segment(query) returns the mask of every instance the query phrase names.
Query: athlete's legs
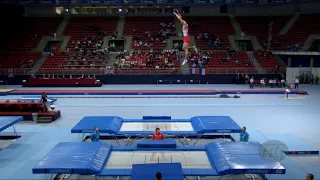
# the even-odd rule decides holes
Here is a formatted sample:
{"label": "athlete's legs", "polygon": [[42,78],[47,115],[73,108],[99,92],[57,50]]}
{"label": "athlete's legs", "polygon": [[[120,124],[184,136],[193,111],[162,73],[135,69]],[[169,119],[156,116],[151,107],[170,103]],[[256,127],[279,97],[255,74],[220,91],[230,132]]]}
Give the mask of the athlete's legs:
{"label": "athlete's legs", "polygon": [[183,65],[187,63],[188,61],[189,47],[189,43],[183,43],[182,49],[183,49],[185,56],[184,55],[184,60],[182,64]]}

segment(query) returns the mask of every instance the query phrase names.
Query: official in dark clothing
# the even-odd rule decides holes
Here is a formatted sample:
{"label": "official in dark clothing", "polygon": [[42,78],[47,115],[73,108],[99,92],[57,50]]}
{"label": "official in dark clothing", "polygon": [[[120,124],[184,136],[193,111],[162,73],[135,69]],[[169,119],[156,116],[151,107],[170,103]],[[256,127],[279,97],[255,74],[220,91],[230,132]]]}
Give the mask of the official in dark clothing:
{"label": "official in dark clothing", "polygon": [[42,98],[41,99],[44,111],[47,112],[48,110],[47,97],[46,93],[44,91],[42,94]]}

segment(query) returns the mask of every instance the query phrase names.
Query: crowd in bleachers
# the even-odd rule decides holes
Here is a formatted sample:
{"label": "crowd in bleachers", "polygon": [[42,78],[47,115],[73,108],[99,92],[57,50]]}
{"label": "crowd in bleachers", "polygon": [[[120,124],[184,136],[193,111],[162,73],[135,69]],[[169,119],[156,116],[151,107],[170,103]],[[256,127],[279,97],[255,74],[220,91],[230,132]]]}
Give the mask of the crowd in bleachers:
{"label": "crowd in bleachers", "polygon": [[[168,37],[177,35],[173,17],[126,17],[125,25],[123,34],[132,36],[131,46],[133,51],[129,53],[128,52],[120,53],[115,64],[116,67],[125,68],[179,68],[181,58],[178,50],[182,47],[177,42],[172,50],[165,50]],[[117,18],[107,17],[73,17],[69,22],[63,35],[71,36],[68,44],[66,53],[56,53],[52,56],[48,57],[46,61],[42,64],[41,68],[65,68],[69,69],[86,68],[104,68],[110,58],[110,48],[105,46],[103,37],[113,35],[118,38],[118,32],[116,32]],[[245,52],[230,50],[230,43],[227,35],[235,35],[234,29],[231,24],[229,18],[223,17],[185,17],[190,26],[190,35],[195,36],[196,44],[202,51],[198,53],[193,52],[189,54],[189,67],[208,68],[236,68],[242,70],[256,70],[253,63]],[[289,16],[279,17],[239,17],[237,20],[246,35],[255,35],[265,50],[269,47],[267,42],[271,23],[272,27],[272,39],[270,43],[270,50],[282,49],[285,50],[298,51],[311,33],[320,33],[318,24],[312,23],[314,18],[319,15],[301,15],[292,27],[287,34],[279,35],[284,25],[290,18]],[[20,34],[26,41],[12,41],[8,47],[15,47],[19,50],[21,46],[11,46],[15,43],[18,44],[22,42],[30,50],[32,44],[33,49],[40,39],[44,36],[55,34],[54,33],[62,19],[60,18],[50,18],[51,23],[41,17],[39,20],[31,18],[25,21],[33,25],[39,23],[45,22],[45,26],[34,25],[38,28],[27,28],[26,33]],[[21,54],[13,53],[10,57],[7,55],[0,55],[1,68],[32,68],[42,54],[30,53]],[[266,69],[268,73],[274,72],[275,73],[283,69],[281,62],[278,58],[269,51],[262,50],[253,52],[255,57],[262,67]],[[310,63],[303,66],[309,67]]]}
{"label": "crowd in bleachers", "polygon": [[[171,36],[175,36],[176,34],[175,29],[175,25],[171,22],[168,23],[160,22],[158,27],[159,29],[157,32],[153,31],[154,32],[148,31],[142,32],[138,29],[136,28],[132,29],[133,40],[131,43],[131,47],[135,48],[146,49],[152,48],[157,49],[163,49],[166,45],[166,40]],[[147,24],[144,25],[148,26]]]}
{"label": "crowd in bleachers", "polygon": [[179,68],[180,66],[180,62],[179,51],[173,50],[153,51],[153,49],[149,50],[151,51],[143,51],[137,50],[139,51],[130,52],[130,53],[126,51],[123,52],[118,54],[116,64],[115,62],[115,67],[120,68],[149,68],[153,69],[172,68],[170,69]]}

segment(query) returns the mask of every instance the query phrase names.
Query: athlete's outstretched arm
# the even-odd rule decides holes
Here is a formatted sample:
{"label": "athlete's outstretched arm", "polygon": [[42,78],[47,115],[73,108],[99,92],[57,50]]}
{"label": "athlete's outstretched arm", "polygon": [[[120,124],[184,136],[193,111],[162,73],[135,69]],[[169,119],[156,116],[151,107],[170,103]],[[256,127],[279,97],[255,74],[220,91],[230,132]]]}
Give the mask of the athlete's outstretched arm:
{"label": "athlete's outstretched arm", "polygon": [[177,18],[183,25],[187,25],[186,21],[183,20],[181,15],[176,13],[177,12],[173,12]]}

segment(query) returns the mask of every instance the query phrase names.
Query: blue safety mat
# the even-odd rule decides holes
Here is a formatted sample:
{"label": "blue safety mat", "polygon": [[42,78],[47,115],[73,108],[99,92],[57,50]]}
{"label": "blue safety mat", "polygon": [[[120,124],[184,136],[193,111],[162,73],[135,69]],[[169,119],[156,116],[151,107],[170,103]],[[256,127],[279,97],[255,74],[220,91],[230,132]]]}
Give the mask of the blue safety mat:
{"label": "blue safety mat", "polygon": [[111,151],[111,145],[97,142],[88,143],[86,142],[61,142],[51,150],[32,170],[34,174],[43,174],[47,173],[52,174],[58,173],[67,174],[98,174],[104,167],[105,162],[109,155]]}
{"label": "blue safety mat", "polygon": [[116,116],[86,116],[78,122],[71,130],[71,133],[89,133],[93,132],[94,128],[97,127],[99,128],[100,133],[108,133],[112,134],[117,133],[120,129],[122,125],[123,121],[123,118]]}
{"label": "blue safety mat", "polygon": [[23,116],[0,116],[0,132],[6,129],[11,126],[12,126],[17,123],[23,120]]}
{"label": "blue safety mat", "polygon": [[191,118],[191,123],[194,129],[194,131],[198,133],[198,134],[211,133],[239,133],[243,130],[241,128],[231,117],[227,116],[197,116]]}
{"label": "blue safety mat", "polygon": [[184,180],[183,172],[182,171],[182,167],[180,163],[160,163],[158,164],[133,164],[132,167],[132,180],[151,180],[156,179],[156,174],[157,172],[161,172],[163,180]]}
{"label": "blue safety mat", "polygon": [[260,143],[234,142],[219,142],[217,143],[211,143],[206,145],[206,151],[210,161],[212,165],[216,167],[218,173],[221,174],[281,174],[285,174],[285,168],[278,162],[268,161],[262,158],[260,153],[262,146]]}
{"label": "blue safety mat", "polygon": [[166,140],[141,140],[137,142],[137,147],[140,148],[176,148],[177,144],[176,145],[176,140],[164,139]]}

